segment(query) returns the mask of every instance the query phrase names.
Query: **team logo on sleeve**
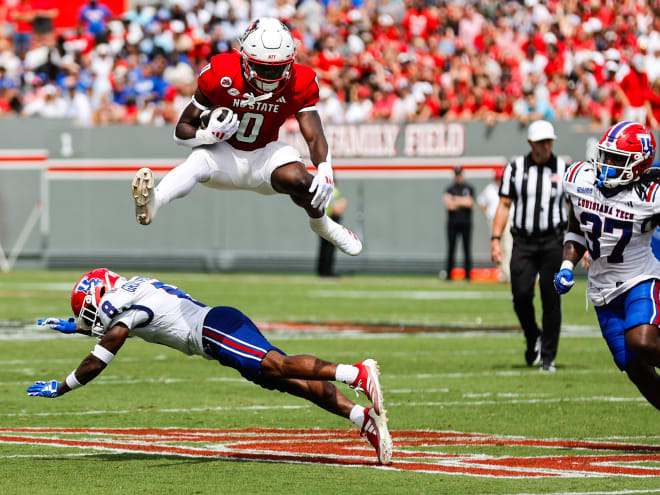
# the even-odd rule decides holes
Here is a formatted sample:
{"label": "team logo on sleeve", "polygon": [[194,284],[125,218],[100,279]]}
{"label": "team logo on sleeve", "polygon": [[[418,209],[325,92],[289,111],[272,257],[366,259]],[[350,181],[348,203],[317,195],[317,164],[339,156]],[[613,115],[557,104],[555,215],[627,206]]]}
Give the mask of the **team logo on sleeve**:
{"label": "team logo on sleeve", "polygon": [[230,77],[226,76],[225,76],[221,78],[220,85],[225,88],[227,88],[231,86],[233,81],[232,80]]}

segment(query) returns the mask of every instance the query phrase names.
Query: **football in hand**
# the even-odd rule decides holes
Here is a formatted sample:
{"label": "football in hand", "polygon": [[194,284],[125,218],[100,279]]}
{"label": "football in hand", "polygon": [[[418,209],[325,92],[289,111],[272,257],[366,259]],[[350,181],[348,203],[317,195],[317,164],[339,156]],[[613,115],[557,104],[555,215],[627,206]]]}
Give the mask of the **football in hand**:
{"label": "football in hand", "polygon": [[212,117],[223,123],[227,122],[231,119],[233,115],[233,111],[229,108],[220,106],[217,106],[212,109],[203,111],[200,116],[201,126],[202,129],[207,129],[209,122]]}

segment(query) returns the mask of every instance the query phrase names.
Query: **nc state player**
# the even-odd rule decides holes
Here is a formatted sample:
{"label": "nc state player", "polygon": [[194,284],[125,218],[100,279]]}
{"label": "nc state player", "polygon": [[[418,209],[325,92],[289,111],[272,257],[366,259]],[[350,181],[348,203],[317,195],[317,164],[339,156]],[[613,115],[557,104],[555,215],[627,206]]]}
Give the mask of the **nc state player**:
{"label": "nc state player", "polygon": [[[91,381],[109,364],[129,337],[139,337],[148,342],[165,345],[188,355],[198,355],[235,369],[248,380],[270,390],[279,390],[308,400],[328,411],[351,420],[375,449],[381,464],[391,463],[392,440],[387,427],[387,419],[380,387],[378,365],[372,358],[352,365],[330,363],[310,355],[288,356],[269,342],[250,319],[236,308],[226,306],[208,307],[180,289],[153,278],[136,276],[128,280],[105,268],[99,268],[85,274],[74,286],[71,297],[71,305],[75,318],[68,319],[48,318],[39,320],[39,324],[66,333],[81,333],[99,338],[99,342],[75,370],[63,381],[38,381],[27,388],[28,396],[56,398]],[[344,382],[357,391],[361,391],[373,402],[373,407],[365,408],[350,401],[331,381]]]}
{"label": "nc state player", "polygon": [[592,260],[588,270],[587,294],[594,305],[602,333],[619,369],[626,372],[629,378],[652,405],[660,410],[660,378],[656,369],[660,364],[660,265],[650,247],[651,238],[660,221],[660,185],[655,169],[650,169],[656,152],[656,144],[652,132],[642,124],[631,122],[622,122],[609,128],[599,141],[597,158],[590,162],[577,162],[568,169],[564,176],[564,190],[570,199],[568,231],[564,239],[563,260],[560,271],[554,277],[555,288],[559,294],[566,294],[574,285],[573,267],[588,248]]}
{"label": "nc state player", "polygon": [[[213,188],[250,190],[266,195],[278,193],[288,194],[296,204],[305,209],[310,219],[310,229],[349,255],[359,255],[363,246],[355,234],[330,219],[324,211],[331,198],[334,187],[330,152],[321,121],[315,105],[319,98],[319,88],[315,72],[309,67],[294,63],[295,43],[287,27],[275,18],[259,18],[240,37],[240,52],[215,55],[198,76],[198,85],[191,102],[183,112],[176,126],[174,138],[177,143],[194,148],[187,160],[168,173],[155,188],[151,169],[143,168],[137,172],[132,184],[137,223],[149,225],[160,207],[189,193],[198,182]],[[280,127],[290,115],[295,115],[317,171],[316,177],[307,172],[300,155],[293,147],[277,140]],[[231,109],[223,119],[219,106]],[[207,128],[201,125],[202,116],[209,117]]]}

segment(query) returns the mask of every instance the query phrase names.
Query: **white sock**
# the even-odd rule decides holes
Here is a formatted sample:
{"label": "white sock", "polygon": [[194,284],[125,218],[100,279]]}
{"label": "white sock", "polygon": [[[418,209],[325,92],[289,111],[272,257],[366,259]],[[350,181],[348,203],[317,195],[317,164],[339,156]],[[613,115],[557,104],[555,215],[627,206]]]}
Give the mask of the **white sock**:
{"label": "white sock", "polygon": [[194,150],[185,161],[168,172],[159,183],[154,193],[154,206],[158,208],[174,200],[185,196],[190,193],[197,183],[208,181],[211,177],[211,171],[206,161],[204,154],[196,153]]}
{"label": "white sock", "polygon": [[364,421],[364,414],[365,408],[362,406],[356,404],[352,409],[349,416],[350,421],[360,428],[362,428]]}
{"label": "white sock", "polygon": [[328,229],[328,225],[330,218],[324,213],[321,217],[317,218],[309,218],[310,223],[310,227],[311,227],[313,231],[320,235],[322,232],[326,233]]}
{"label": "white sock", "polygon": [[335,380],[341,382],[351,385],[357,379],[359,370],[356,366],[350,365],[338,364],[336,369]]}

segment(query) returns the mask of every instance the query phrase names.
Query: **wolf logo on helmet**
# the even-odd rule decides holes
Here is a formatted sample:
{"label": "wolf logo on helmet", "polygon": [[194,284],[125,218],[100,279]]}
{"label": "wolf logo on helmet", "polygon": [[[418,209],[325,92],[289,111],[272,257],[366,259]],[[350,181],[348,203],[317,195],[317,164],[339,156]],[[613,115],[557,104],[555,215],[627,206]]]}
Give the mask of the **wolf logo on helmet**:
{"label": "wolf logo on helmet", "polygon": [[118,287],[126,281],[126,279],[106,268],[100,268],[91,271],[82,276],[74,286],[71,298],[71,307],[74,314],[76,323],[81,329],[93,331],[98,319],[97,312],[98,306],[102,297],[108,292]]}
{"label": "wolf logo on helmet", "polygon": [[296,44],[287,26],[275,18],[264,17],[255,21],[239,39],[243,75],[247,83],[256,90],[263,93],[277,93],[285,87],[291,75],[291,69],[295,56]]}
{"label": "wolf logo on helmet", "polygon": [[610,189],[636,181],[645,171],[651,167],[655,156],[656,146],[655,139],[652,132],[645,126],[639,123],[631,122],[621,122],[610,127],[601,138],[597,146],[597,157],[593,159],[598,171],[597,187],[604,187]]}

